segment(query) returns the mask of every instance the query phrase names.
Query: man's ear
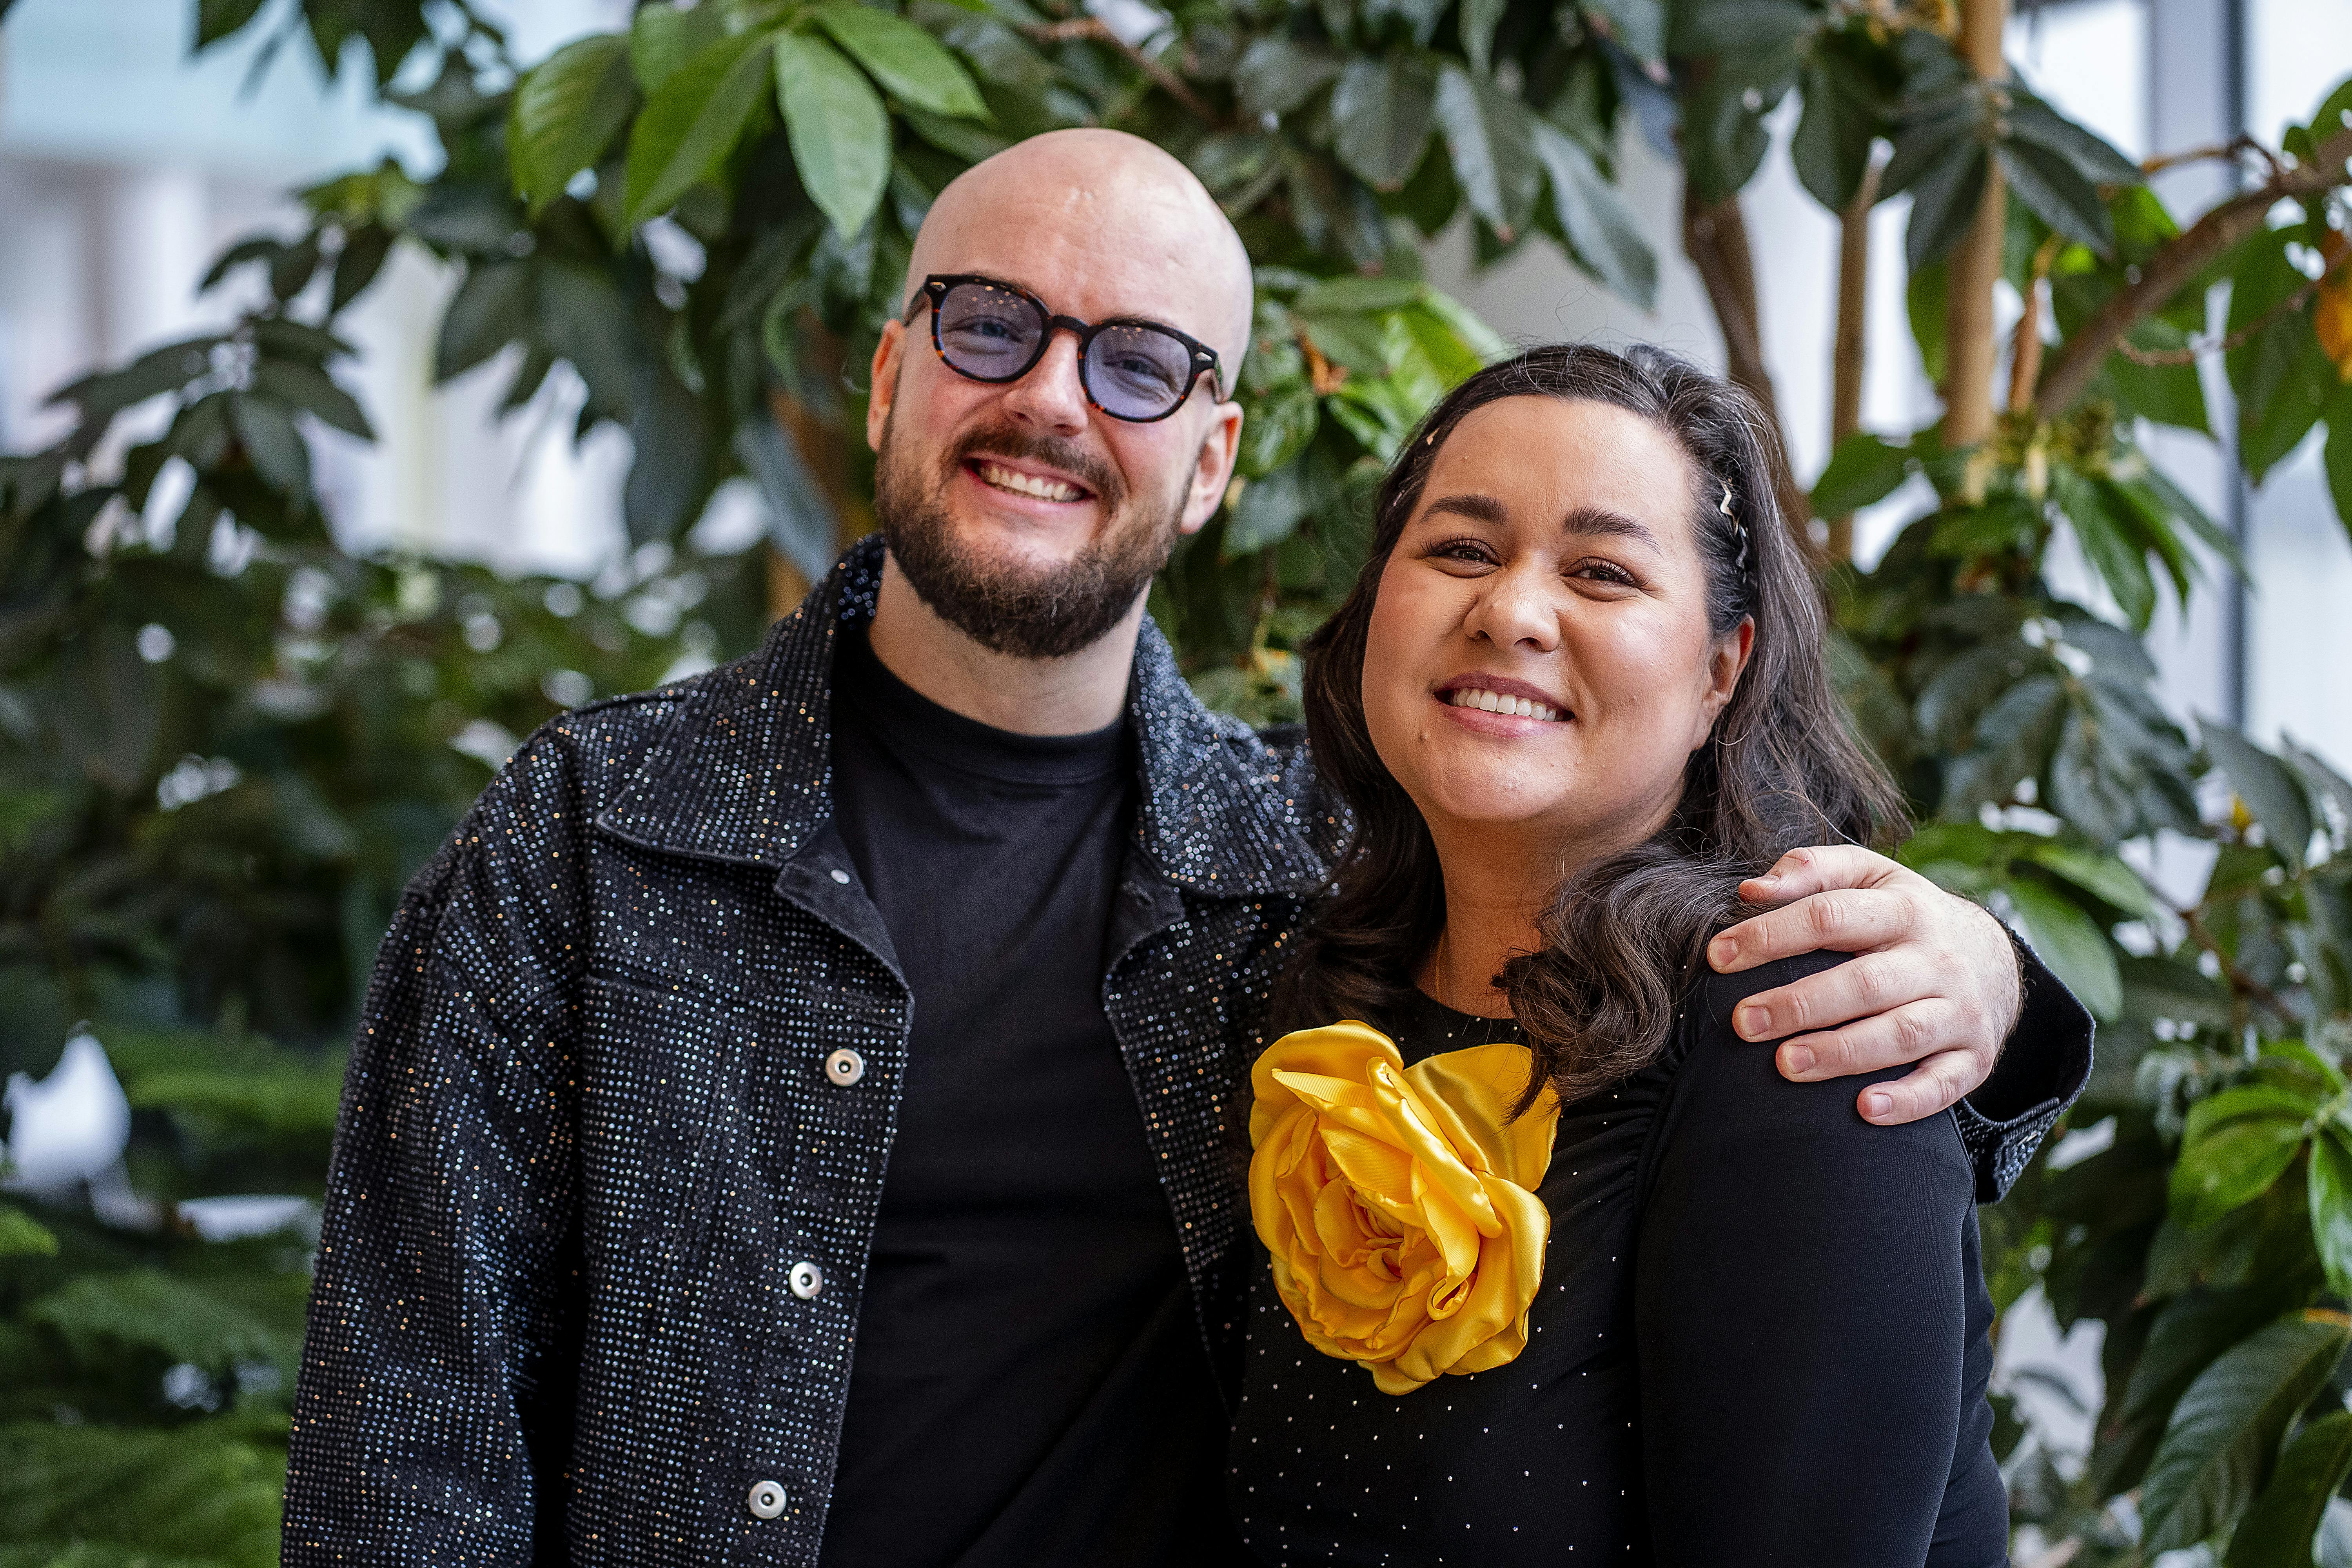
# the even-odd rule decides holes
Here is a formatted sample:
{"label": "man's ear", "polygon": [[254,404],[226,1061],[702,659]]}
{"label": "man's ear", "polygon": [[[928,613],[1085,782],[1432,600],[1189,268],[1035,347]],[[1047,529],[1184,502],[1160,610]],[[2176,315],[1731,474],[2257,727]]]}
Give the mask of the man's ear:
{"label": "man's ear", "polygon": [[1187,534],[1197,532],[1214,515],[1226,492],[1237,458],[1239,436],[1244,416],[1237,402],[1216,405],[1213,423],[1205,434],[1190,482],[1179,531]]}
{"label": "man's ear", "polygon": [[870,447],[878,452],[896,395],[898,371],[902,361],[907,329],[904,321],[894,320],[885,323],[871,361],[866,431]]}

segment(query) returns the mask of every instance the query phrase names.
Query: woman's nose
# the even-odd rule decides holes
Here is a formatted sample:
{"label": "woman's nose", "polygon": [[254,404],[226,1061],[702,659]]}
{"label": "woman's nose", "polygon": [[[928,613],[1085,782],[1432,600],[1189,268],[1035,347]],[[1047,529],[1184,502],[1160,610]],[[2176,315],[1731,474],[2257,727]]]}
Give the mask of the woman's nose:
{"label": "woman's nose", "polygon": [[1486,640],[1498,648],[1547,652],[1558,647],[1560,638],[1559,617],[1550,574],[1528,570],[1507,569],[1486,580],[1465,621],[1465,629],[1472,637]]}
{"label": "woman's nose", "polygon": [[1088,406],[1079,372],[1076,334],[1056,331],[1040,361],[1024,376],[1005,388],[1003,406],[1017,422],[1047,433],[1073,437],[1088,424]]}

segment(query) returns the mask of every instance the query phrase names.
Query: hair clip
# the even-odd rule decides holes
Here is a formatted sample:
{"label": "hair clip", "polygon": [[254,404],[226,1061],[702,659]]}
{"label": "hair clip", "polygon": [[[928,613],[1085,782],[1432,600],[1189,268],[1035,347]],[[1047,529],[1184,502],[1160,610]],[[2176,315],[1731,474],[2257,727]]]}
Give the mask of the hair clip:
{"label": "hair clip", "polygon": [[1745,572],[1748,565],[1748,532],[1744,523],[1733,511],[1734,492],[1727,482],[1723,484],[1722,495],[1718,504],[1718,512],[1731,521],[1738,542],[1738,552],[1735,563],[1735,571]]}
{"label": "hair clip", "polygon": [[1733,491],[1728,484],[1724,483],[1722,496],[1718,507],[1718,511],[1727,518],[1732,516]]}

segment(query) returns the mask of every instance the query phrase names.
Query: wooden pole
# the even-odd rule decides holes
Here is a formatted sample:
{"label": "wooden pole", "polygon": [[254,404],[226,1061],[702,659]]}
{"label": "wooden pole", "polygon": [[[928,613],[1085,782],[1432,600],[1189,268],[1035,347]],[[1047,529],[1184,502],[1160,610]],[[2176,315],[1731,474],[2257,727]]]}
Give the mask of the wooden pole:
{"label": "wooden pole", "polygon": [[[1973,446],[1990,437],[1993,426],[1992,387],[1997,345],[1993,309],[1994,285],[2000,274],[2006,219],[2005,187],[1997,163],[1989,157],[1984,189],[1974,223],[1950,260],[1947,323],[1948,381],[1945,441],[1948,447]],[[2007,0],[1960,0],[1959,52],[1980,81],[1998,81],[2005,73],[2001,47]]]}
{"label": "wooden pole", "polygon": [[[1880,165],[1874,160],[1867,168],[1853,200],[1841,216],[1841,237],[1833,357],[1833,386],[1831,449],[1833,455],[1839,445],[1860,429],[1865,363],[1870,216],[1875,203],[1881,176]],[[1853,516],[1849,512],[1827,519],[1827,553],[1837,561],[1853,559]]]}
{"label": "wooden pole", "polygon": [[1807,526],[1811,514],[1809,497],[1794,481],[1785,457],[1785,437],[1775,393],[1761,350],[1759,308],[1754,267],[1743,213],[1737,193],[1717,203],[1703,203],[1686,183],[1684,207],[1684,235],[1686,253],[1702,277],[1725,342],[1728,377],[1758,399],[1781,447],[1778,498],[1788,530],[1809,556],[1818,556]]}

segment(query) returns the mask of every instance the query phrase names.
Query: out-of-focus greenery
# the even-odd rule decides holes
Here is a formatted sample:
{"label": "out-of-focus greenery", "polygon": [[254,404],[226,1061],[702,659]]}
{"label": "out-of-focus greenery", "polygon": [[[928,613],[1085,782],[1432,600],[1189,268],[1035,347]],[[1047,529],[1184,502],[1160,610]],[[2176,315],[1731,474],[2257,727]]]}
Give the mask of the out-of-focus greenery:
{"label": "out-of-focus greenery", "polygon": [[[0,1564],[268,1562],[308,1246],[302,1231],[206,1242],[186,1199],[319,1192],[345,1035],[393,900],[514,738],[565,706],[751,647],[769,605],[761,558],[700,559],[680,542],[721,479],[756,480],[784,556],[812,576],[866,517],[861,375],[929,201],[960,169],[1024,134],[1073,123],[1131,129],[1183,156],[1233,214],[1260,269],[1240,478],[1218,518],[1180,549],[1151,599],[1204,697],[1261,721],[1297,715],[1296,647],[1353,576],[1379,469],[1431,400],[1503,345],[1422,279],[1419,243],[1465,216],[1480,259],[1551,244],[1605,287],[1645,305],[1659,267],[1613,185],[1620,136],[1641,133],[1682,159],[1696,201],[1734,216],[1786,96],[1803,101],[1792,152],[1806,191],[1843,213],[1887,153],[1877,196],[1912,195],[1906,282],[1920,356],[1944,380],[1947,266],[1991,171],[2011,192],[2005,276],[2042,309],[2044,363],[1986,442],[1948,444],[1942,425],[1847,439],[1811,489],[1812,511],[1839,517],[1924,474],[1935,496],[1870,573],[1825,561],[1851,705],[1928,825],[1902,854],[1930,877],[2003,910],[2104,1020],[2101,1071],[2074,1125],[2113,1121],[2110,1147],[2058,1171],[2044,1158],[1985,1224],[2000,1303],[2041,1285],[2063,1321],[2103,1321],[2108,1380],[2096,1454],[2075,1479],[2008,1415],[2000,1435],[2019,1518],[2093,1564],[2195,1543],[2239,1566],[2303,1563],[2352,1461],[2343,1309],[2352,1282],[2352,1111],[2340,1068],[2352,999],[2351,787],[2320,758],[2165,714],[2137,633],[2234,547],[2138,450],[2142,422],[2209,428],[2194,354],[2226,351],[2242,464],[2258,480],[2320,423],[2338,512],[2352,516],[2352,274],[2342,270],[2347,89],[2272,153],[2242,146],[2253,207],[2170,215],[2127,161],[2013,80],[1978,82],[1954,52],[1948,9],[1785,0],[1201,0],[1134,39],[1066,0],[721,0],[635,6],[630,25],[526,65],[464,0],[300,0],[278,34],[431,118],[446,161],[428,180],[388,163],[305,192],[306,226],[233,248],[215,280],[255,302],[235,331],[170,348],[67,391],[77,427],[52,450],[0,463],[0,1066],[41,1073],[79,1024],[102,1041],[135,1109],[127,1169],[84,1194],[0,1199]],[[305,432],[367,427],[337,380],[336,321],[399,244],[422,248],[456,275],[436,347],[443,378],[502,363],[518,408],[564,363],[586,386],[580,431],[610,422],[633,435],[628,563],[586,586],[339,550],[318,506]],[[2198,901],[2170,908],[2133,868],[2159,833],[2216,857]],[[200,47],[267,26],[263,0],[200,0]],[[2050,550],[2069,536],[2097,580],[2088,605],[2052,587]]]}

